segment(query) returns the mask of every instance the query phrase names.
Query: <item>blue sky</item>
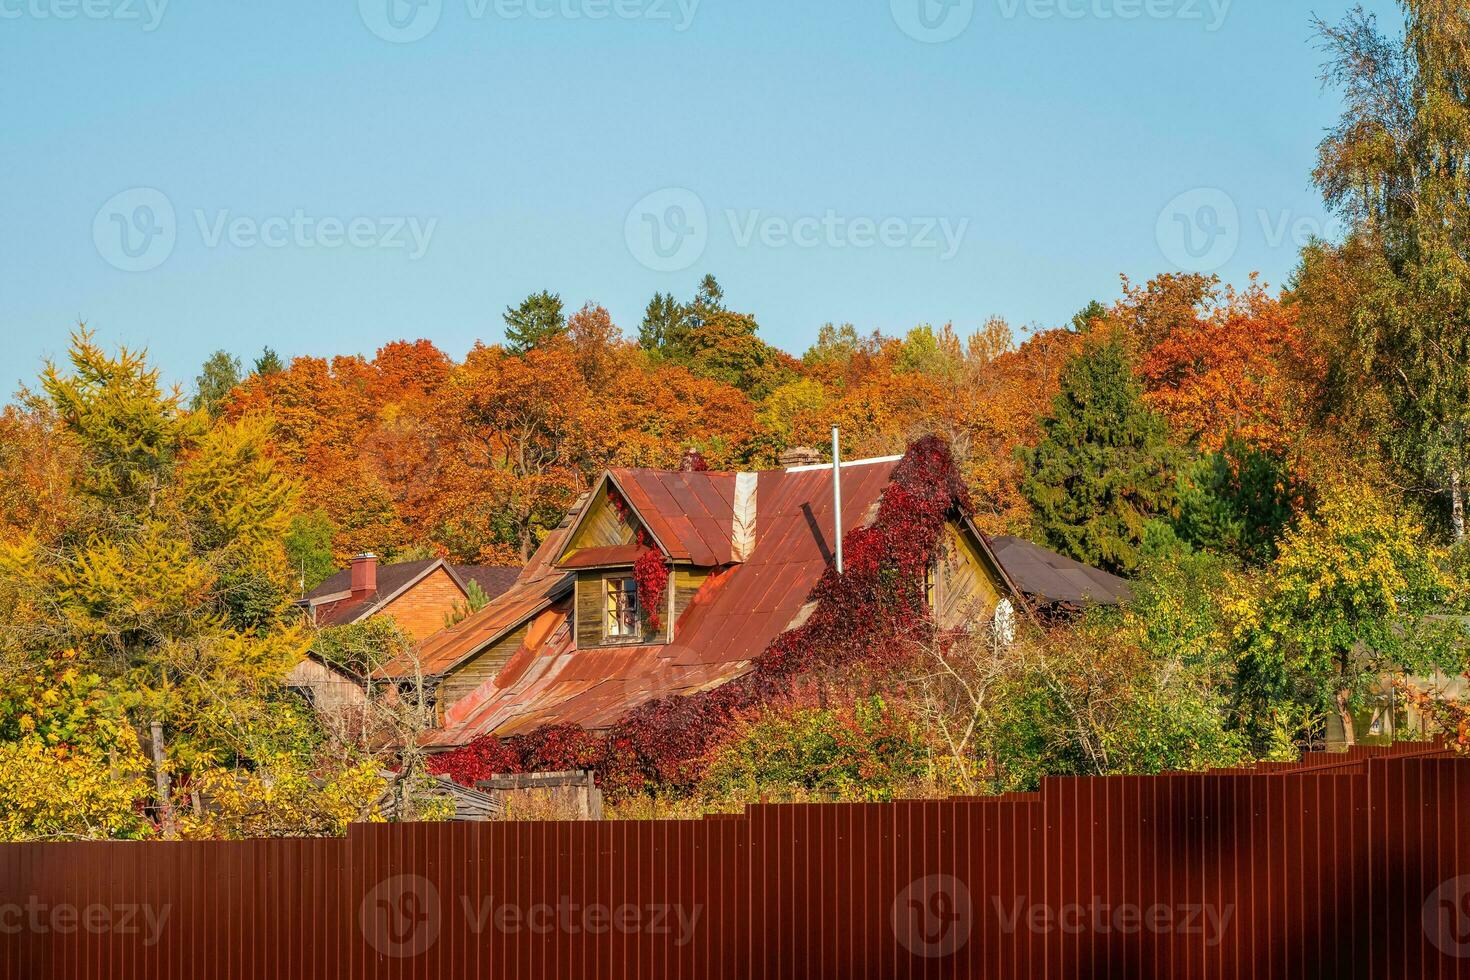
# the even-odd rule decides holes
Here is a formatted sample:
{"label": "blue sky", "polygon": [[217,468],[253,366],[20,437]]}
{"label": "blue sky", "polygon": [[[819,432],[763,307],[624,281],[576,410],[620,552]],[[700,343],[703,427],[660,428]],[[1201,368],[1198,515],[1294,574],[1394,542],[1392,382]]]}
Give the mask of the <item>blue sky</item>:
{"label": "blue sky", "polygon": [[[827,320],[898,333],[920,322],[1060,324],[1089,300],[1116,297],[1119,279],[1196,266],[1240,282],[1254,269],[1278,285],[1290,274],[1301,238],[1332,227],[1309,180],[1316,145],[1338,106],[1319,84],[1310,16],[1340,17],[1343,1],[1242,0],[497,0],[0,0],[0,386],[33,377],[43,356],[62,354],[71,325],[85,318],[107,342],[149,347],[171,380],[189,382],[208,353],[222,347],[249,357],[268,344],[286,355],[370,352],[390,339],[429,337],[457,358],[477,339],[499,340],[504,306],[545,287],[573,306],[597,300],[631,333],[653,291],[691,295],[702,273],[717,273],[732,306],[756,314],[768,340],[799,353]],[[1368,4],[1395,23],[1393,4]]]}

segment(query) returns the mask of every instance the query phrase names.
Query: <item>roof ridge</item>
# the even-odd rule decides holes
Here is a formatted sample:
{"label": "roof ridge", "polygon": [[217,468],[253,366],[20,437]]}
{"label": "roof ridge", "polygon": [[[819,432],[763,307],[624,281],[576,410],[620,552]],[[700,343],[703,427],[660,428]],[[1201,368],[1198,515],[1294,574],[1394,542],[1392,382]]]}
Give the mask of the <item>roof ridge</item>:
{"label": "roof ridge", "polygon": [[[607,473],[648,473],[672,475],[686,475],[710,477],[734,477],[746,472],[763,473],[795,473],[828,470],[832,469],[832,463],[827,463],[753,470],[722,470],[688,471],[672,468],[643,466],[607,467]],[[904,458],[902,454],[842,461],[840,465],[844,468],[899,462]]]}

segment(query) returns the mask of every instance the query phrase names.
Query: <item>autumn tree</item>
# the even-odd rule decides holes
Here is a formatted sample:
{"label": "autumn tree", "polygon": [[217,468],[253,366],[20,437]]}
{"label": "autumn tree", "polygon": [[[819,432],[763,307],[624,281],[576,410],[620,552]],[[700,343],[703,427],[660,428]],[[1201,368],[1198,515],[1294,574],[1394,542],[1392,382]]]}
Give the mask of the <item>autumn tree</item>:
{"label": "autumn tree", "polygon": [[1317,23],[1329,59],[1323,70],[1323,80],[1341,90],[1346,105],[1341,119],[1321,145],[1315,177],[1329,205],[1352,224],[1345,252],[1362,262],[1356,277],[1364,286],[1349,321],[1353,369],[1361,388],[1381,388],[1392,410],[1380,438],[1389,454],[1438,490],[1447,503],[1454,539],[1465,539],[1463,473],[1470,408],[1470,167],[1470,100],[1470,23],[1460,5],[1439,0],[1401,0],[1406,20],[1402,35],[1385,36],[1372,16],[1357,8],[1340,24]]}
{"label": "autumn tree", "polygon": [[[580,486],[579,462],[587,455],[587,443],[597,432],[584,423],[591,397],[571,348],[563,343],[531,348],[519,357],[497,347],[475,347],[445,393],[458,412],[455,446],[462,472],[495,513],[483,515],[499,522],[502,535],[524,560],[529,558],[545,532],[556,525]],[[471,489],[462,479],[461,488]]]}
{"label": "autumn tree", "polygon": [[1239,652],[1237,688],[1249,729],[1257,734],[1268,719],[1285,707],[1288,716],[1305,717],[1310,712],[1337,714],[1349,743],[1355,741],[1354,712],[1363,706],[1371,685],[1384,675],[1426,673],[1436,668],[1455,674],[1464,668],[1464,631],[1458,620],[1433,616],[1452,609],[1460,586],[1443,571],[1443,556],[1427,539],[1422,528],[1368,487],[1352,484],[1324,495],[1316,513],[1305,517],[1280,540],[1277,557],[1263,576],[1238,578],[1228,604],[1233,640]]}
{"label": "autumn tree", "polygon": [[1043,440],[1033,449],[1020,452],[1028,472],[1021,488],[1034,509],[1036,522],[1050,544],[1079,560],[1125,574],[1139,566],[1145,531],[1151,521],[1172,511],[1175,496],[1172,471],[1176,455],[1167,442],[1165,421],[1143,403],[1141,389],[1133,373],[1124,338],[1115,331],[1092,340],[1065,368],[1051,414],[1042,422]]}
{"label": "autumn tree", "polygon": [[1188,276],[1179,292],[1153,282],[1147,291],[1130,289],[1118,318],[1131,323],[1140,344],[1138,374],[1144,385],[1146,402],[1167,417],[1176,440],[1208,452],[1220,450],[1232,437],[1280,453],[1292,448],[1302,427],[1297,385],[1301,343],[1293,309],[1282,304],[1255,279],[1244,292],[1219,291],[1214,280]]}
{"label": "autumn tree", "polygon": [[[14,677],[65,661],[59,681],[96,676],[112,708],[125,714],[137,739],[166,759],[166,775],[182,781],[252,758],[267,728],[285,730],[293,709],[280,681],[306,649],[299,624],[284,616],[289,587],[282,544],[296,500],[297,486],[282,473],[268,445],[270,429],[262,419],[250,418],[210,426],[205,415],[182,409],[180,394],[161,391],[144,355],[128,351],[108,355],[84,332],[73,338],[70,373],[48,364],[42,380],[50,407],[77,455],[75,491],[92,501],[97,516],[86,533],[47,542],[27,533],[0,540],[0,667]],[[105,757],[120,759],[137,743],[119,729]],[[55,758],[56,779],[81,778],[64,770],[77,757]],[[153,802],[167,813],[174,803],[167,792]]]}
{"label": "autumn tree", "polygon": [[83,533],[95,501],[76,492],[81,457],[53,411],[45,403],[36,402],[27,407],[11,405],[0,411],[0,471],[6,475],[0,482],[0,540],[11,540],[28,533],[44,542],[53,543],[66,533]]}
{"label": "autumn tree", "polygon": [[148,765],[136,734],[116,698],[97,675],[80,671],[75,651],[64,651],[6,675],[5,693],[0,698],[0,841],[134,839],[149,836],[151,829],[141,810],[149,798]]}
{"label": "autumn tree", "polygon": [[212,417],[220,414],[227,396],[241,380],[241,363],[239,358],[219,349],[204,364],[195,382],[196,393],[191,403],[193,410],[206,412]]}
{"label": "autumn tree", "polygon": [[183,397],[179,391],[166,392],[160,387],[158,370],[147,367],[145,354],[123,349],[113,359],[94,342],[93,334],[84,327],[74,335],[69,355],[71,374],[48,361],[42,376],[42,388],[59,420],[85,448],[79,490],[108,502],[111,509],[126,519],[138,519],[155,513],[161,488],[186,445],[204,429],[205,421],[182,408]]}

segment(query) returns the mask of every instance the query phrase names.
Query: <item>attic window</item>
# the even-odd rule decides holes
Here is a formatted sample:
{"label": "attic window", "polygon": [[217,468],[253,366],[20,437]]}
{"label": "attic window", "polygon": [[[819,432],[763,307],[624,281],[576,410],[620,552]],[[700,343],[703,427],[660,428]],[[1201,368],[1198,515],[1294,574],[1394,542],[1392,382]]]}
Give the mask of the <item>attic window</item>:
{"label": "attic window", "polygon": [[634,578],[614,578],[606,580],[606,605],[605,634],[608,639],[633,638],[640,635],[640,621],[637,596],[637,584]]}

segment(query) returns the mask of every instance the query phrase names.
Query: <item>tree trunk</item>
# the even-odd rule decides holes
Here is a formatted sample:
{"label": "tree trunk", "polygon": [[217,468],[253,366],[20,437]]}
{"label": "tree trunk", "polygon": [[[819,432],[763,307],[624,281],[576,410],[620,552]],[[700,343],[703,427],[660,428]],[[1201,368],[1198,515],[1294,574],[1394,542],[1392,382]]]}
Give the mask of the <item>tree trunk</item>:
{"label": "tree trunk", "polygon": [[1336,699],[1339,716],[1344,729],[1344,736],[1346,744],[1351,747],[1356,745],[1356,738],[1353,715],[1349,702],[1351,695],[1351,691],[1345,688],[1338,691]]}
{"label": "tree trunk", "polygon": [[178,836],[177,823],[172,802],[170,777],[168,772],[162,726],[161,722],[153,721],[150,726],[152,756],[155,770],[155,787],[159,805],[160,819],[165,840],[177,840]]}
{"label": "tree trunk", "polygon": [[1450,483],[1452,525],[1455,544],[1464,543],[1466,533],[1464,507],[1462,488],[1462,475],[1460,467],[1456,465],[1451,469],[1449,477]]}

